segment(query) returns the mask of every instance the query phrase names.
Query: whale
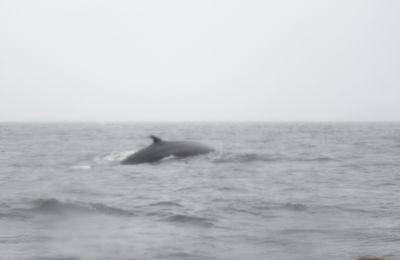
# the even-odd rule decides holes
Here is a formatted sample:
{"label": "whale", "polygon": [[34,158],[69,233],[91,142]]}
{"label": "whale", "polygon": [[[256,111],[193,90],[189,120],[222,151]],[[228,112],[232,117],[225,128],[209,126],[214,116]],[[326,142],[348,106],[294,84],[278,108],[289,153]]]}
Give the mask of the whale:
{"label": "whale", "polygon": [[167,141],[153,135],[149,136],[153,141],[152,144],[132,154],[121,161],[121,164],[127,165],[128,164],[133,164],[152,163],[157,162],[165,158],[172,156],[176,158],[184,158],[208,153],[214,151],[214,149],[204,144],[192,141]]}

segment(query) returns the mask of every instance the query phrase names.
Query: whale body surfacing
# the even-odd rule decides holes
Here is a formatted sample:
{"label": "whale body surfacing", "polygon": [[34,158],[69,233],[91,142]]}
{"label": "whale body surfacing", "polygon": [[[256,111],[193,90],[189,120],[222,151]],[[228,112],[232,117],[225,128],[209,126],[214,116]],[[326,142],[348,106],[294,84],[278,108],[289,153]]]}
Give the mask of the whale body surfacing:
{"label": "whale body surfacing", "polygon": [[149,146],[145,148],[138,151],[124,159],[120,164],[134,164],[149,163],[156,162],[164,158],[171,156],[178,158],[182,158],[208,153],[214,151],[214,149],[203,144],[197,142],[187,141],[165,141],[158,137],[153,135],[149,137],[153,139],[153,143]]}

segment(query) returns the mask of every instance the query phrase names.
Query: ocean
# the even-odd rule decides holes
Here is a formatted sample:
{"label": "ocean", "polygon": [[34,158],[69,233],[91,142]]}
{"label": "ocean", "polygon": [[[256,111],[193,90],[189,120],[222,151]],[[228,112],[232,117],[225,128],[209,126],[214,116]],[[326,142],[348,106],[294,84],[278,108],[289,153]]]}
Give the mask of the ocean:
{"label": "ocean", "polygon": [[[305,259],[309,260],[356,259],[363,255],[385,256],[389,259],[400,259],[400,123],[136,123],[0,123],[0,260],[100,260],[167,259],[180,260]],[[135,151],[150,144],[150,134],[169,140],[191,140],[204,143],[217,149],[213,153],[185,159],[170,158],[154,164],[120,165],[120,161]]]}

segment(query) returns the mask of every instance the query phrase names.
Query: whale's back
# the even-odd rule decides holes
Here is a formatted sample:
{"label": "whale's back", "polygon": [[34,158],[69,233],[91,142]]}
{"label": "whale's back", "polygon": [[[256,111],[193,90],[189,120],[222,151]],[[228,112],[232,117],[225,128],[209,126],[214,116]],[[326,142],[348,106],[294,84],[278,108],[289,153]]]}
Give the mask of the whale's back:
{"label": "whale's back", "polygon": [[194,142],[188,142],[179,141],[175,142],[169,142],[170,149],[175,157],[186,157],[191,156],[208,153],[212,151],[213,151],[213,149],[207,146],[200,143]]}
{"label": "whale's back", "polygon": [[156,162],[166,157],[173,156],[178,158],[182,158],[192,156],[208,153],[214,150],[207,146],[200,143],[188,141],[162,141],[161,139],[157,139],[157,141],[145,148],[136,152],[125,159],[120,163],[125,164],[132,164],[149,163]]}

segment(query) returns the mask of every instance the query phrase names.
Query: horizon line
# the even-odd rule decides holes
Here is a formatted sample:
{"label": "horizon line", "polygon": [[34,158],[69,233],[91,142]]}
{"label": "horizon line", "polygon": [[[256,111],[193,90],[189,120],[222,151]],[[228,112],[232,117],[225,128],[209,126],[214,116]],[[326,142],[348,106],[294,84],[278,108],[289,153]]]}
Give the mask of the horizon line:
{"label": "horizon line", "polygon": [[205,123],[203,124],[211,123],[215,124],[222,123],[242,123],[246,124],[269,123],[400,123],[400,120],[0,120],[0,124],[14,123],[18,124],[18,123],[22,124],[49,123],[49,124],[53,123],[57,124],[58,123],[72,124],[81,123],[104,124],[166,124],[173,123],[171,124],[184,123]]}

